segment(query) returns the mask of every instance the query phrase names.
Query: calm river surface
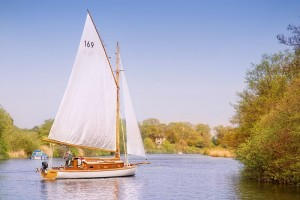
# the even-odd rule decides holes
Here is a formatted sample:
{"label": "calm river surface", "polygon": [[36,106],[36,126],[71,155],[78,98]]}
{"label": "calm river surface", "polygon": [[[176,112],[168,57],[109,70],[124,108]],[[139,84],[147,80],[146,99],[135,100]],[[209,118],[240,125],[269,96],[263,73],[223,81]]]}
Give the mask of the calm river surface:
{"label": "calm river surface", "polygon": [[[101,199],[110,200],[127,199],[131,200],[138,199],[159,199],[163,200],[172,199],[203,199],[207,200],[214,199],[262,199],[285,200],[300,199],[300,188],[293,186],[285,186],[257,183],[241,180],[240,175],[241,164],[234,159],[226,158],[216,158],[200,155],[148,155],[148,160],[152,163],[148,165],[139,166],[136,176],[124,178],[94,179],[45,181],[35,172],[35,168],[40,168],[42,161],[38,160],[22,159],[0,161],[0,200],[11,199],[47,199],[51,200],[66,199]],[[63,164],[63,159],[55,159],[53,163],[59,165]]]}

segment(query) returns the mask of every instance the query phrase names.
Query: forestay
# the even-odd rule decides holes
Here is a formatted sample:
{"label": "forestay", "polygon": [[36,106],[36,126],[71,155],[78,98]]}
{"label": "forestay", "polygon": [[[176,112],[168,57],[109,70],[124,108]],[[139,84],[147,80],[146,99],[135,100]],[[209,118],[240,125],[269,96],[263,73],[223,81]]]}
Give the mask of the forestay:
{"label": "forestay", "polygon": [[85,146],[115,151],[116,147],[116,83],[104,48],[90,15],[88,13],[86,20],[82,36],[73,69],[61,104],[49,135],[49,139],[55,140],[69,144]]}

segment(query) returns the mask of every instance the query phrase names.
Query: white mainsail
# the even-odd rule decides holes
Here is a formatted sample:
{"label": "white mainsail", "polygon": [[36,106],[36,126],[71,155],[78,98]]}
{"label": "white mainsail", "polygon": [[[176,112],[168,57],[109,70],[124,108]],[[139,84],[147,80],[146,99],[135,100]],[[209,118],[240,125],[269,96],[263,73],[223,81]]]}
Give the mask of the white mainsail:
{"label": "white mainsail", "polygon": [[120,56],[119,54],[119,59],[121,70],[122,70],[121,75],[123,91],[124,100],[125,118],[126,127],[127,147],[127,153],[129,154],[136,155],[144,157],[146,157],[142,140],[140,132],[136,118],[132,103],[126,79],[124,73]]}
{"label": "white mainsail", "polygon": [[58,141],[69,144],[98,148],[114,151],[116,151],[116,99],[117,89],[115,80],[107,56],[100,38],[92,20],[88,12],[76,58],[66,91],[49,135],[49,139]]}

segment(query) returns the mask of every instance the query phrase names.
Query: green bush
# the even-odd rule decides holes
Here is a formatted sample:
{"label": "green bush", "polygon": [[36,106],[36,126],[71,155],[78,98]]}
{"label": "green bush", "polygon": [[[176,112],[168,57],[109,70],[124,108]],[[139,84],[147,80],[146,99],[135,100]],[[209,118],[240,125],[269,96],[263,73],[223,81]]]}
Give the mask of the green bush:
{"label": "green bush", "polygon": [[252,130],[252,135],[245,143],[241,145],[237,152],[238,159],[245,164],[245,174],[249,177],[264,181],[269,181],[281,183],[300,183],[300,116],[300,78],[298,78],[290,85],[282,100],[277,103],[276,107],[267,114],[261,117],[260,121],[256,124]]}
{"label": "green bush", "polygon": [[10,132],[13,127],[13,121],[9,114],[1,107],[1,104],[0,107],[0,159],[7,159],[8,157],[8,150],[7,143],[5,137],[8,133],[9,132]]}
{"label": "green bush", "polygon": [[35,150],[40,148],[41,143],[37,133],[35,132],[31,132],[23,130],[17,129],[16,129],[12,131],[6,136],[6,140],[8,145],[8,150],[12,151],[16,151],[23,150],[25,151],[27,155],[29,155]]}
{"label": "green bush", "polygon": [[2,140],[0,140],[0,160],[3,159],[7,159],[8,157],[7,148],[7,144]]}
{"label": "green bush", "polygon": [[165,140],[162,145],[163,150],[164,148],[165,153],[176,153],[175,145],[170,143],[169,141]]}

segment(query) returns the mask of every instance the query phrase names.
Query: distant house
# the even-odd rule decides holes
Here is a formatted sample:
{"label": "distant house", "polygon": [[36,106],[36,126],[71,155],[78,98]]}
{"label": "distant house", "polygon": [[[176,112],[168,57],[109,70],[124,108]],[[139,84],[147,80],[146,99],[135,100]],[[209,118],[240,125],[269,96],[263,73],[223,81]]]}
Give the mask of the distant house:
{"label": "distant house", "polygon": [[165,140],[166,139],[159,134],[155,139],[155,142],[157,146],[158,146],[162,145]]}

